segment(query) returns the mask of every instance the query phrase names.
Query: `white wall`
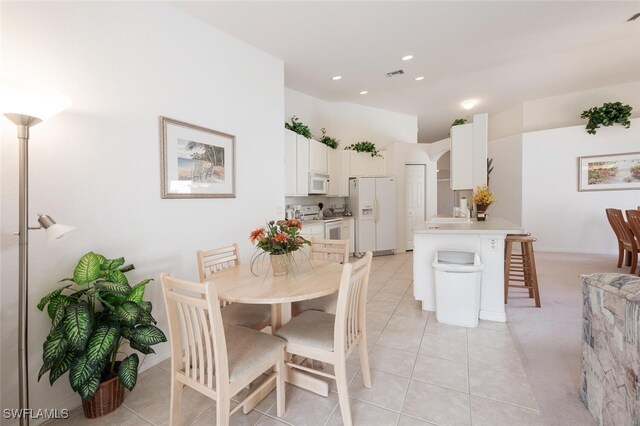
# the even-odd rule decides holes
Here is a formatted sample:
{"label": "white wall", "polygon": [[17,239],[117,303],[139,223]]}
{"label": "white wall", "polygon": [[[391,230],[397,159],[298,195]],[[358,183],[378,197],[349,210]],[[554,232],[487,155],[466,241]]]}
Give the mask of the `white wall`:
{"label": "white wall", "polygon": [[417,143],[417,116],[410,115],[344,102],[329,102],[289,89],[285,89],[285,121],[289,121],[294,114],[308,125],[316,139],[321,138],[321,128],[326,128],[328,135],[340,139],[340,149],[359,141],[368,140],[376,144],[377,148],[383,148],[394,143]]}
{"label": "white wall", "polygon": [[489,185],[497,200],[489,209],[489,214],[497,217],[501,217],[511,222],[519,225],[522,224],[522,195],[523,191],[522,182],[523,176],[522,134],[516,134],[514,135],[490,141],[488,147],[489,158],[493,158],[493,170],[490,176]]}
{"label": "white wall", "polygon": [[[246,237],[254,227],[275,216],[284,203],[284,174],[283,163],[284,63],[189,16],[165,3],[118,3],[9,3],[2,4],[2,73],[53,87],[69,95],[74,103],[70,110],[33,128],[31,136],[30,212],[33,223],[37,212],[47,212],[58,221],[80,228],[52,248],[46,245],[43,232],[32,232],[30,244],[30,344],[31,407],[36,408],[71,407],[80,403],[63,377],[52,389],[46,380],[35,382],[41,363],[42,343],[51,323],[47,316],[35,310],[36,301],[56,285],[57,280],[69,275],[78,258],[91,249],[111,257],[124,256],[138,268],[130,274],[132,280],[157,276],[164,270],[182,278],[197,279],[195,250],[238,242],[244,260],[253,252]],[[163,115],[236,135],[237,199],[160,200],[158,116]],[[1,189],[1,264],[2,292],[1,366],[2,408],[17,407],[17,238],[11,234],[17,229],[17,146],[15,126],[2,118]],[[161,328],[168,332],[158,280],[147,291]],[[168,354],[167,343],[156,347],[160,356]],[[149,357],[147,363],[155,363],[160,357]]]}
{"label": "white wall", "polygon": [[623,84],[564,94],[539,99],[529,100],[490,116],[489,125],[489,140],[497,139],[519,133],[579,125],[586,126],[587,120],[579,118],[582,112],[595,106],[600,106],[606,102],[614,102],[618,101],[633,106],[632,118],[640,117],[640,80]]}
{"label": "white wall", "polygon": [[[640,119],[633,119],[630,130],[617,126],[599,129],[596,135],[587,134],[582,125],[527,133],[522,136],[522,225],[539,239],[536,248],[540,250],[595,253],[617,253],[617,242],[605,216],[605,208],[633,209],[640,205],[640,190],[578,192],[578,156],[602,155],[640,151]],[[491,178],[492,187],[498,176]]]}
{"label": "white wall", "polygon": [[640,117],[640,80],[624,84],[611,86],[528,101],[524,105],[524,131],[526,132],[577,125],[581,124],[585,126],[588,120],[579,118],[582,112],[595,106],[600,106],[606,102],[614,102],[618,101],[633,106],[632,117]]}

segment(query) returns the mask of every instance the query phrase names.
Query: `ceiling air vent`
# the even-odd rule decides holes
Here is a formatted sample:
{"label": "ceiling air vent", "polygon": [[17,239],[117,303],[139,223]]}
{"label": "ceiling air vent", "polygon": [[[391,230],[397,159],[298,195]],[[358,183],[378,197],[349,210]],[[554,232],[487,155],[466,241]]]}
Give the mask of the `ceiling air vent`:
{"label": "ceiling air vent", "polygon": [[640,13],[637,13],[631,17],[626,21],[628,22],[634,21],[639,18],[640,18]]}
{"label": "ceiling air vent", "polygon": [[401,68],[400,70],[397,70],[386,73],[386,76],[390,78],[391,77],[393,77],[404,74],[404,72]]}

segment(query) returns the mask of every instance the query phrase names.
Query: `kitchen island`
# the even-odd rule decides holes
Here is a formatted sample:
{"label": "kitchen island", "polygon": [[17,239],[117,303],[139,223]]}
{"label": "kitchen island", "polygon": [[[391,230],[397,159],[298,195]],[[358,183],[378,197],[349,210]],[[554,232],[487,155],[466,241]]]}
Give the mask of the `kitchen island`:
{"label": "kitchen island", "polygon": [[413,274],[413,288],[415,299],[421,301],[423,310],[435,311],[435,297],[434,274],[431,264],[439,250],[467,251],[478,253],[482,262],[485,266],[482,275],[480,311],[480,319],[495,321],[506,322],[506,317],[504,305],[504,241],[507,234],[525,232],[522,227],[500,218],[492,217],[480,223],[474,220],[469,223],[435,223],[425,222],[422,227],[414,229]]}

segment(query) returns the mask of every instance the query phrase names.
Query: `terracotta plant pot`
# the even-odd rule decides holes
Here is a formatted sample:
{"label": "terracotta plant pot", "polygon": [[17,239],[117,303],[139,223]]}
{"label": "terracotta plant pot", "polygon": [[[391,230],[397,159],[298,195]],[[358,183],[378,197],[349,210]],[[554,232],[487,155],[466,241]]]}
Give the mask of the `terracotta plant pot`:
{"label": "terracotta plant pot", "polygon": [[116,375],[110,379],[102,382],[91,400],[82,400],[82,403],[85,417],[91,419],[100,417],[108,414],[114,411],[121,406],[124,400],[124,391],[125,389],[120,380],[120,378]]}

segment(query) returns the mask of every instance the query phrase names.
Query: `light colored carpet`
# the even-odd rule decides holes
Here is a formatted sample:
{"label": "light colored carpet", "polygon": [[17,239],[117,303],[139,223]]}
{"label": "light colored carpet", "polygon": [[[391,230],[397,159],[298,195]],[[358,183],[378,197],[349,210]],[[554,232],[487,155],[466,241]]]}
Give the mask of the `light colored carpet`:
{"label": "light colored carpet", "polygon": [[519,289],[510,289],[510,295],[507,307],[507,316],[511,331],[521,353],[527,375],[533,388],[546,423],[550,425],[592,425],[596,423],[579,398],[581,350],[582,301],[580,275],[598,272],[617,272],[628,273],[628,268],[616,269],[617,256],[536,252],[536,259],[542,307],[538,309],[534,307],[533,299],[529,299],[526,291]]}

